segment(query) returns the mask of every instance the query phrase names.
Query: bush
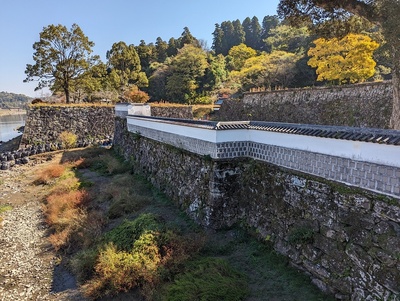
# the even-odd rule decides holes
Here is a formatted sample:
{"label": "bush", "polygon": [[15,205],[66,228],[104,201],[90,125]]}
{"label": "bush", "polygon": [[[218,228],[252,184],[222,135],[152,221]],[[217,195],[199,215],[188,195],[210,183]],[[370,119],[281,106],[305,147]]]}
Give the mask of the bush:
{"label": "bush", "polygon": [[134,220],[130,221],[125,221],[117,227],[112,230],[105,235],[105,239],[106,241],[114,244],[118,249],[126,251],[130,251],[132,248],[136,240],[143,234],[150,232],[160,231],[162,227],[158,221],[156,216],[152,214],[149,213],[141,215]]}
{"label": "bush", "polygon": [[185,273],[177,276],[173,284],[168,287],[163,301],[191,301],[195,300],[214,301],[235,301],[244,300],[248,293],[247,282],[243,275],[231,268],[227,262],[221,259],[213,258],[203,258],[192,262],[188,265]]}
{"label": "bush", "polygon": [[86,159],[77,167],[83,168],[88,167],[92,170],[105,175],[113,175],[123,173],[129,170],[129,165],[121,159],[116,157],[108,153],[105,153],[92,158]]}
{"label": "bush", "polygon": [[40,171],[38,176],[34,182],[36,184],[50,184],[54,179],[58,178],[65,172],[66,168],[64,165],[56,164],[57,165],[52,165]]}
{"label": "bush", "polygon": [[92,298],[97,298],[106,295],[112,295],[122,291],[127,291],[139,286],[149,283],[157,282],[158,276],[158,270],[161,260],[161,255],[158,248],[156,235],[152,233],[144,233],[136,240],[131,251],[121,251],[112,243],[107,244],[100,253],[95,266],[96,277],[85,285],[85,294]]}
{"label": "bush", "polygon": [[74,134],[68,131],[63,131],[59,136],[59,138],[64,148],[68,149],[72,148],[76,146],[77,138],[78,137]]}

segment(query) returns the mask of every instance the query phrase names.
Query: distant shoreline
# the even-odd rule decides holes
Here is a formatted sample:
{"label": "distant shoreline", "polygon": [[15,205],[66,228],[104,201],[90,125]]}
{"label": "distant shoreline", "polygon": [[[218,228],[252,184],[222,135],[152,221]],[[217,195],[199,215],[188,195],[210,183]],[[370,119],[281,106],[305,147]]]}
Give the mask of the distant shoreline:
{"label": "distant shoreline", "polygon": [[26,110],[24,109],[0,109],[0,116],[13,115],[17,115],[26,114]]}

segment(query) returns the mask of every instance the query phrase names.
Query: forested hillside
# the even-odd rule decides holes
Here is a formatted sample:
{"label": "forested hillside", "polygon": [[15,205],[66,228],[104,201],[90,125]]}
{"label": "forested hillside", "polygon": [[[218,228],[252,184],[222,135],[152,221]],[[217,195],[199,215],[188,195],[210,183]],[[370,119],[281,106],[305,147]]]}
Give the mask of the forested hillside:
{"label": "forested hillside", "polygon": [[0,107],[1,109],[20,108],[24,108],[28,105],[27,104],[33,99],[25,95],[5,92],[0,92]]}
{"label": "forested hillside", "polygon": [[[339,38],[333,36],[329,38],[320,28],[313,29],[308,26],[293,26],[275,16],[265,16],[261,22],[255,17],[248,17],[243,20],[225,21],[215,24],[212,46],[208,47],[206,42],[193,36],[187,26],[178,38],[171,37],[167,41],[159,37],[153,42],[147,43],[142,39],[138,45],[130,44],[126,41],[116,41],[106,53],[107,62],[102,62],[99,56],[91,54],[94,43],[85,36],[76,23],[69,30],[63,25],[50,25],[41,32],[47,37],[47,41],[35,42],[34,47],[37,55],[35,65],[26,65],[27,82],[39,78],[39,88],[49,86],[53,92],[64,96],[66,102],[97,101],[103,100],[140,102],[157,101],[187,104],[205,104],[212,103],[221,95],[239,95],[244,92],[254,90],[260,91],[330,84],[344,84],[386,79],[390,78],[390,57],[384,47],[385,41],[379,27],[354,16],[346,22],[350,33]],[[52,51],[69,51],[80,58],[75,60],[75,65],[67,65],[51,56]],[[80,45],[75,49],[52,49],[47,45],[71,45]],[[63,32],[65,37],[70,37],[71,41],[58,37],[57,32]],[[60,70],[69,69],[71,74],[66,78]],[[77,40],[82,41],[77,44],[72,42]]]}

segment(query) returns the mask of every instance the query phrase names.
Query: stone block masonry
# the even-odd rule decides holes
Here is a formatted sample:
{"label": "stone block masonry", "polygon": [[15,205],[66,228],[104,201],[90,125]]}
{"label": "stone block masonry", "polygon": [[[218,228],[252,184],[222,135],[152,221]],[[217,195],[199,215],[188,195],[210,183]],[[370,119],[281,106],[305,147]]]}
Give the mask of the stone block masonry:
{"label": "stone block masonry", "polygon": [[[143,131],[134,131],[134,124],[128,120],[116,117],[115,147],[132,165],[134,171],[143,175],[173,200],[197,222],[205,227],[218,228],[230,227],[237,224],[253,230],[260,239],[273,245],[276,250],[289,258],[292,264],[310,275],[314,284],[322,290],[333,294],[339,300],[399,300],[400,288],[400,206],[398,198],[389,197],[328,180],[323,176],[297,171],[291,168],[290,164],[300,164],[317,171],[327,165],[343,175],[349,174],[362,178],[367,172],[374,173],[385,181],[388,174],[395,172],[397,179],[388,181],[398,183],[399,174],[388,166],[380,168],[370,163],[352,162],[355,158],[341,158],[326,154],[311,153],[306,157],[307,150],[293,150],[286,146],[272,146],[263,150],[255,135],[249,135],[241,142],[223,141],[212,129],[215,125],[191,122],[185,126],[185,131],[180,131],[179,121],[168,128],[167,120],[161,120],[149,127],[144,125],[149,122],[145,117],[140,126]],[[224,134],[239,140],[245,132],[252,132],[242,128],[251,124],[231,124],[218,125],[232,130]],[[277,162],[268,162],[262,158],[269,155],[275,157]],[[185,136],[192,149],[185,149]],[[343,169],[346,164],[348,169],[355,168],[353,173]],[[290,162],[294,156],[299,157],[298,162]],[[196,143],[195,139],[205,142],[195,147]],[[289,167],[277,166],[289,161]],[[392,136],[385,141],[398,141]],[[343,170],[332,168],[341,165]],[[204,155],[204,150],[210,151],[208,155]]]}
{"label": "stone block masonry", "polygon": [[112,139],[114,132],[114,107],[110,106],[54,106],[32,106],[28,109],[24,132],[21,141],[21,146],[30,145],[42,145],[59,142],[59,135],[64,131],[68,131],[77,135],[78,141],[85,145],[90,144],[97,140],[101,140]]}
{"label": "stone block masonry", "polygon": [[390,81],[386,82],[366,83],[354,85],[349,85],[315,88],[293,89],[265,92],[249,92],[244,94],[242,101],[225,101],[218,112],[219,119],[224,121],[235,120],[254,120],[276,122],[285,122],[311,124],[331,125],[361,127],[378,128],[389,128],[389,122],[392,110],[392,86]]}

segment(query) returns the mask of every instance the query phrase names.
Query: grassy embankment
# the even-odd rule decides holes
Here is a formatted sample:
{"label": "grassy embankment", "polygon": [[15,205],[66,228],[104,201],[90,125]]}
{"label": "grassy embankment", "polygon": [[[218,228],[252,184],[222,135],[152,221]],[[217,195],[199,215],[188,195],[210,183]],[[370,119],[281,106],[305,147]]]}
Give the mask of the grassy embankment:
{"label": "grassy embankment", "polygon": [[131,174],[127,163],[116,157],[112,150],[94,149],[65,151],[60,164],[50,166],[43,170],[36,180],[36,185],[47,185],[49,193],[44,202],[45,219],[51,229],[50,241],[74,272],[85,295],[93,299],[106,296],[108,300],[118,300],[111,297],[124,292],[131,295],[139,295],[145,300],[162,301],[209,300],[227,301],[244,300],[331,300],[316,289],[304,275],[288,266],[288,261],[273,251],[270,246],[259,242],[239,228],[215,232],[203,231],[174,206],[169,200],[141,178]]}

